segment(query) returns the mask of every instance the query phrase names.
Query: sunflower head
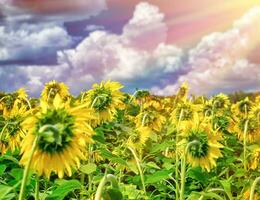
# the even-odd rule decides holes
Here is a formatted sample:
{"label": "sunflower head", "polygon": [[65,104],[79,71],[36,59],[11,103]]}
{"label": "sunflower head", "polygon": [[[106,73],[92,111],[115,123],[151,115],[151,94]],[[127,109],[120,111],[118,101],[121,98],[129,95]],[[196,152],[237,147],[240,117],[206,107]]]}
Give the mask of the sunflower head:
{"label": "sunflower head", "polygon": [[220,149],[224,146],[218,141],[221,141],[222,139],[221,135],[217,133],[212,131],[208,124],[200,124],[199,126],[197,125],[191,125],[194,127],[188,130],[187,129],[185,140],[186,145],[188,145],[193,142],[196,142],[188,148],[187,156],[188,162],[193,166],[199,166],[203,169],[209,170],[216,166],[216,160],[217,158],[222,156]]}
{"label": "sunflower head", "polygon": [[12,152],[16,149],[20,147],[20,144],[22,140],[25,135],[25,133],[22,128],[22,123],[28,115],[29,113],[26,108],[27,107],[19,107],[16,105],[9,111],[11,112],[4,112],[3,115],[0,120],[0,130],[1,134],[0,139],[0,143],[2,143],[2,147],[4,146],[5,151],[1,152],[4,153],[8,150],[11,150]]}
{"label": "sunflower head", "polygon": [[214,109],[219,110],[228,108],[230,105],[230,101],[227,95],[221,93],[215,96],[211,99],[212,103]]}
{"label": "sunflower head", "polygon": [[186,100],[187,99],[188,91],[189,93],[189,88],[187,82],[184,82],[180,87],[177,93],[177,97],[181,99],[182,100]]}
{"label": "sunflower head", "polygon": [[144,148],[145,145],[148,139],[149,139],[153,132],[149,127],[137,127],[131,134],[127,142],[128,146],[132,147],[136,149],[140,149]]}
{"label": "sunflower head", "polygon": [[249,113],[249,117],[256,118],[260,123],[260,104],[253,106],[252,107]]}
{"label": "sunflower head", "polygon": [[228,130],[230,123],[229,118],[227,116],[223,115],[215,115],[213,118],[213,130],[219,130],[223,132],[223,131]]}
{"label": "sunflower head", "polygon": [[245,99],[238,102],[232,106],[233,113],[234,112],[236,115],[240,115],[244,116],[245,115],[250,111],[253,104],[249,99],[247,96]]}
{"label": "sunflower head", "polygon": [[88,109],[82,105],[81,106],[71,107],[70,102],[65,103],[57,93],[51,106],[44,101],[41,101],[40,108],[36,114],[26,119],[23,123],[23,129],[28,132],[22,143],[22,156],[20,163],[24,166],[28,161],[32,144],[37,140],[35,152],[32,159],[32,169],[36,171],[40,175],[46,175],[48,178],[52,172],[56,173],[61,179],[65,173],[71,177],[72,169],[80,166],[80,160],[85,158],[84,156],[86,152],[85,144],[92,142],[91,136],[94,134],[93,131],[87,123],[88,119]]}
{"label": "sunflower head", "polygon": [[212,116],[213,112],[214,112],[213,109],[212,101],[206,101],[203,105],[203,114],[205,117],[209,117]]}
{"label": "sunflower head", "polygon": [[243,141],[244,135],[245,126],[247,125],[246,134],[247,141],[251,143],[258,141],[260,138],[260,123],[257,119],[253,117],[249,117],[248,119],[244,118],[241,118],[238,122],[234,127],[234,132],[236,132],[238,136],[239,140]]}
{"label": "sunflower head", "polygon": [[260,160],[260,147],[259,145],[255,145],[257,146],[254,146],[252,152],[250,156],[250,160],[249,165],[250,169],[255,170],[258,168],[260,169],[260,164],[259,166]]}
{"label": "sunflower head", "polygon": [[56,95],[56,94],[60,94],[59,95],[63,100],[67,100],[69,98],[70,94],[67,86],[62,82],[51,81],[47,83],[46,83],[44,88],[41,94],[41,99],[49,103],[52,103],[53,100]]}
{"label": "sunflower head", "polygon": [[112,121],[113,118],[117,111],[117,109],[124,109],[124,102],[123,104],[124,97],[123,93],[119,90],[123,87],[120,83],[116,82],[106,81],[108,82],[101,82],[101,84],[94,84],[92,89],[88,91],[86,96],[84,100],[87,104],[89,108],[93,108],[97,117],[96,125],[106,121]]}
{"label": "sunflower head", "polygon": [[156,131],[160,131],[162,127],[162,126],[165,122],[166,121],[165,117],[158,112],[156,107],[154,107],[154,104],[146,103],[145,103],[143,107],[143,110],[136,116],[136,120],[135,120],[138,127],[145,126],[146,126]]}
{"label": "sunflower head", "polygon": [[172,121],[177,122],[180,120],[181,121],[187,121],[192,120],[195,116],[196,112],[198,111],[198,107],[197,106],[192,104],[192,103],[188,101],[183,103],[178,103],[177,107],[174,110],[171,116]]}

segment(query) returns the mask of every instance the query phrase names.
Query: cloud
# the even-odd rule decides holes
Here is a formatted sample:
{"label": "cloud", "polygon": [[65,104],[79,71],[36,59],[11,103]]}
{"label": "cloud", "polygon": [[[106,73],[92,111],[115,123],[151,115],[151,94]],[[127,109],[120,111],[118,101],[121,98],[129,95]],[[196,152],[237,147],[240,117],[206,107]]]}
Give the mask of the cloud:
{"label": "cloud", "polygon": [[56,51],[62,49],[71,47],[73,43],[73,39],[67,32],[63,26],[49,23],[47,24],[36,25],[30,24],[23,24],[15,29],[11,27],[5,26],[0,26],[0,61],[11,61],[28,60],[32,60],[36,61],[39,59],[47,57],[56,54]]}
{"label": "cloud", "polygon": [[88,26],[84,29],[88,32],[91,32],[99,30],[103,30],[106,28],[104,26],[100,25],[90,24],[92,25],[86,25]]}
{"label": "cloud", "polygon": [[64,22],[81,20],[89,18],[97,15],[101,12],[107,8],[105,0],[87,0],[89,1],[81,0],[54,0],[56,1],[50,0],[21,0],[17,1],[13,0],[0,0],[0,12],[6,17],[3,19],[9,23],[16,23],[32,21],[42,22],[56,21]]}
{"label": "cloud", "polygon": [[260,44],[260,6],[252,9],[242,17],[242,18],[235,22],[233,28],[223,33],[214,33],[207,36],[202,39],[195,48],[191,49],[188,54],[188,61],[189,71],[185,74],[179,77],[177,81],[169,83],[163,88],[155,87],[151,90],[156,94],[165,95],[170,95],[177,91],[178,88],[183,81],[187,81],[191,88],[191,93],[202,94],[213,94],[219,92],[232,92],[240,90],[260,90],[260,65],[248,62],[246,58],[251,53],[254,48]]}
{"label": "cloud", "polygon": [[[58,52],[58,61],[62,64],[69,64],[74,70],[72,77],[79,77],[86,74],[92,75],[92,80],[97,81],[111,79],[123,82],[127,85],[137,85],[142,82],[144,87],[150,87],[150,84],[157,84],[166,77],[170,73],[174,73],[179,70],[183,51],[174,45],[165,44],[167,29],[167,27],[164,21],[164,16],[157,7],[146,3],[141,3],[136,6],[132,19],[123,27],[123,31],[121,35],[111,33],[104,31],[94,31],[86,38],[74,49],[66,50]],[[148,82],[145,85],[143,82]]]}
{"label": "cloud", "polygon": [[[15,76],[17,80],[17,84],[13,85],[1,85],[1,90],[6,88],[14,90],[21,86],[26,86],[31,94],[38,94],[45,82],[54,79],[59,81],[63,81],[69,85],[74,94],[79,92],[80,90],[90,88],[92,83],[109,79],[121,81],[134,87],[139,86],[150,87],[151,84],[156,84],[162,80],[170,73],[176,72],[179,68],[181,62],[182,50],[173,45],[165,44],[167,28],[164,22],[164,16],[157,7],[146,3],[141,3],[137,5],[132,18],[123,28],[122,34],[115,34],[102,30],[98,30],[94,31],[81,42],[78,45],[75,49],[61,50],[57,53],[58,64],[53,66],[9,66],[0,69],[0,76],[6,83],[10,83]],[[67,44],[70,41],[65,32],[57,28],[57,32],[62,32],[65,36],[59,37],[60,34],[55,34],[53,38],[43,44],[65,44],[62,39],[67,38]],[[29,34],[21,31],[27,37],[26,42],[18,42],[16,43],[29,45],[27,41],[33,42],[33,33]],[[38,51],[47,50],[45,46]],[[22,50],[17,56],[24,53]],[[12,77],[7,75],[11,73]],[[138,83],[145,82],[142,84]]]}

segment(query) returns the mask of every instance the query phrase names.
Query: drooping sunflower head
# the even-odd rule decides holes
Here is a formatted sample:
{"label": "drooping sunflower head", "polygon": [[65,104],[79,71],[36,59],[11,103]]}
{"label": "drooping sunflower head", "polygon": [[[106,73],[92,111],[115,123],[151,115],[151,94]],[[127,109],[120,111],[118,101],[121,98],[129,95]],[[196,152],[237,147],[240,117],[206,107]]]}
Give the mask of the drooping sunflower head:
{"label": "drooping sunflower head", "polygon": [[219,110],[228,108],[230,105],[230,101],[227,95],[226,95],[222,93],[221,93],[217,95],[212,98],[211,101],[214,109]]}
{"label": "drooping sunflower head", "polygon": [[234,132],[236,132],[239,139],[239,140],[243,141],[244,137],[244,132],[246,128],[246,138],[248,142],[252,143],[258,141],[260,141],[260,122],[254,117],[249,117],[248,119],[244,118],[242,118],[235,124],[234,128]]}
{"label": "drooping sunflower head", "polygon": [[201,124],[198,128],[195,127],[187,131],[187,135],[185,139],[186,141],[186,145],[187,145],[195,141],[197,141],[189,147],[187,154],[187,159],[190,164],[194,167],[199,166],[203,169],[209,171],[214,167],[216,166],[216,159],[222,156],[220,149],[224,146],[220,143],[222,139],[221,135],[217,133],[214,133],[209,126],[210,125],[205,124]]}
{"label": "drooping sunflower head", "polygon": [[177,97],[181,100],[186,100],[187,99],[188,91],[189,93],[189,88],[187,82],[184,82],[180,87],[177,93]]}
{"label": "drooping sunflower head", "polygon": [[157,110],[153,105],[154,104],[145,103],[143,107],[143,110],[136,116],[136,120],[135,120],[138,127],[145,126],[150,128],[156,131],[160,131],[162,127],[166,120],[164,116],[160,114]]}
{"label": "drooping sunflower head", "polygon": [[247,96],[245,99],[238,102],[232,106],[232,111],[237,115],[242,115],[242,116],[247,114],[250,111],[253,104],[249,99]]}
{"label": "drooping sunflower head", "polygon": [[29,113],[26,108],[25,106],[19,108],[16,104],[11,110],[10,112],[4,112],[2,118],[1,116],[0,129],[1,134],[0,138],[0,142],[3,149],[5,149],[0,152],[4,153],[8,150],[14,151],[20,147],[20,144],[25,135],[25,133],[22,128],[22,123],[28,115]]}
{"label": "drooping sunflower head", "polygon": [[260,171],[260,147],[259,145],[255,145],[253,148],[252,153],[250,155],[250,160],[249,165],[250,169],[255,170],[256,170],[258,167]]}
{"label": "drooping sunflower head", "polygon": [[229,120],[228,116],[222,115],[215,115],[213,118],[213,124],[212,122],[213,126],[213,130],[218,130],[223,132],[224,131],[229,129],[230,123],[230,118]]}
{"label": "drooping sunflower head", "polygon": [[40,175],[44,175],[49,177],[52,172],[56,173],[61,178],[63,177],[65,172],[68,176],[72,176],[72,168],[78,168],[80,165],[80,160],[85,158],[84,155],[86,151],[85,145],[92,142],[91,136],[93,135],[93,131],[86,122],[88,119],[88,109],[82,106],[71,107],[69,103],[65,103],[58,94],[54,97],[53,106],[51,106],[42,100],[41,107],[37,114],[26,119],[23,123],[23,127],[28,133],[22,143],[22,156],[20,163],[25,166],[28,161],[33,143],[36,141],[35,152],[33,155],[31,168],[36,171]]}
{"label": "drooping sunflower head", "polygon": [[249,117],[256,118],[260,123],[260,104],[253,106],[252,107],[249,113]]}
{"label": "drooping sunflower head", "polygon": [[212,116],[213,112],[214,112],[213,109],[212,101],[206,101],[203,105],[203,111],[202,112],[204,117],[208,117]]}
{"label": "drooping sunflower head", "polygon": [[258,95],[255,99],[255,103],[259,104],[260,102],[260,95]]}
{"label": "drooping sunflower head", "polygon": [[145,145],[150,136],[152,135],[153,131],[148,127],[138,127],[134,130],[133,130],[127,142],[127,145],[133,148],[138,149],[142,149]]}
{"label": "drooping sunflower head", "polygon": [[193,120],[196,115],[198,110],[198,106],[197,105],[193,105],[191,102],[187,101],[188,102],[179,103],[172,113],[171,116],[171,121],[175,123],[179,121],[186,121]]}
{"label": "drooping sunflower head", "polygon": [[119,90],[123,87],[120,83],[116,82],[106,81],[108,82],[101,82],[101,84],[95,84],[93,85],[93,89],[89,90],[85,98],[85,102],[87,103],[88,107],[93,108],[97,116],[97,124],[99,124],[106,121],[112,121],[113,118],[116,113],[117,109],[123,109],[124,107],[124,102],[123,104],[124,97],[123,93]]}
{"label": "drooping sunflower head", "polygon": [[41,96],[42,100],[47,101],[45,102],[51,103],[56,95],[57,94],[64,100],[68,99],[68,98],[70,95],[68,87],[62,82],[53,81],[49,81],[51,82],[46,83],[44,88],[41,94]]}

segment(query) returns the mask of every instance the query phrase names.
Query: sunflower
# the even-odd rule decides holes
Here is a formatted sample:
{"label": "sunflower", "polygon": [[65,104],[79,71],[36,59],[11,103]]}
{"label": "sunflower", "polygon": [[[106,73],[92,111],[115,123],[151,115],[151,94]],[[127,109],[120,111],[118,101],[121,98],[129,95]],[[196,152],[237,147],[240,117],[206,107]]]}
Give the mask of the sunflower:
{"label": "sunflower", "polygon": [[92,125],[95,126],[100,124],[104,122],[108,122],[112,121],[117,111],[117,109],[124,109],[124,105],[123,101],[124,97],[123,93],[119,90],[124,87],[120,84],[121,83],[108,81],[106,82],[101,82],[101,84],[94,84],[91,90],[88,91],[86,96],[84,100],[87,104],[89,108],[93,108],[95,113],[94,113],[97,119],[98,120],[92,121]]}
{"label": "sunflower", "polygon": [[232,130],[236,133],[240,141],[243,141],[244,135],[244,130],[247,123],[246,137],[246,140],[251,143],[255,142],[259,140],[260,140],[260,122],[256,119],[258,118],[252,117],[248,117],[250,118],[240,118],[234,125]]}
{"label": "sunflower", "polygon": [[218,110],[216,111],[226,109],[230,106],[230,101],[227,95],[226,95],[222,93],[219,94],[215,96],[210,100],[213,106],[213,110],[214,109]]}
{"label": "sunflower", "polygon": [[53,80],[45,84],[45,86],[41,94],[41,99],[49,103],[52,103],[53,100],[56,95],[56,94],[60,94],[59,95],[63,100],[67,100],[68,99],[70,95],[68,87],[62,82],[58,82]]}
{"label": "sunflower", "polygon": [[213,114],[213,106],[212,101],[205,101],[202,107],[202,111],[203,117],[211,117]]}
{"label": "sunflower", "polygon": [[232,105],[231,109],[233,113],[237,116],[246,116],[247,114],[251,109],[253,105],[253,104],[249,99],[247,96],[245,99],[240,101],[235,104]]}
{"label": "sunflower", "polygon": [[203,123],[199,124],[198,122],[193,122],[195,123],[190,124],[186,132],[183,133],[185,137],[180,143],[185,144],[185,146],[194,141],[195,141],[199,142],[191,145],[187,152],[187,160],[193,167],[198,166],[199,166],[203,169],[207,170],[209,172],[212,168],[216,166],[216,159],[222,156],[220,149],[224,146],[219,142],[222,140],[222,136],[218,133],[213,131],[208,123]]}
{"label": "sunflower", "polygon": [[166,120],[164,116],[159,113],[154,105],[155,104],[145,103],[143,106],[143,110],[136,116],[136,120],[137,127],[146,126],[156,131],[161,131],[162,127]]}
{"label": "sunflower", "polygon": [[260,104],[253,106],[252,107],[249,113],[249,117],[256,118],[258,122],[259,121],[260,123]]}
{"label": "sunflower", "polygon": [[187,82],[184,82],[180,87],[177,93],[176,98],[178,101],[178,102],[181,101],[186,101],[187,99],[188,94],[189,90],[189,88]]}
{"label": "sunflower", "polygon": [[16,104],[9,112],[4,112],[0,123],[0,131],[1,129],[0,138],[1,147],[0,148],[3,155],[7,150],[11,150],[12,152],[16,149],[20,147],[21,140],[25,137],[25,133],[22,129],[22,123],[29,114],[30,113],[25,106],[20,107]]}
{"label": "sunflower", "polygon": [[[249,200],[250,198],[250,188],[246,190],[243,194],[243,200]],[[260,197],[256,192],[253,197],[253,200],[259,200]]]}
{"label": "sunflower", "polygon": [[259,165],[260,161],[260,146],[256,146],[253,150],[251,155],[250,158],[250,169],[255,170],[260,167]]}
{"label": "sunflower", "polygon": [[171,114],[170,121],[171,119],[172,124],[173,124],[179,127],[179,130],[186,130],[188,126],[186,126],[190,123],[193,123],[193,121],[199,121],[199,117],[198,112],[200,110],[200,106],[192,104],[190,101],[185,101],[187,102],[180,103],[179,102],[177,106]]}
{"label": "sunflower", "polygon": [[128,146],[132,147],[136,149],[142,149],[144,146],[147,140],[149,139],[153,132],[149,127],[144,127],[140,126],[142,127],[137,127],[131,134],[127,142]]}
{"label": "sunflower", "polygon": [[22,157],[20,161],[20,165],[27,165],[31,152],[32,145],[36,142],[35,150],[31,162],[31,168],[40,175],[45,175],[48,179],[53,171],[60,178],[64,177],[64,173],[71,177],[72,173],[72,168],[80,168],[80,159],[85,159],[86,147],[86,143],[93,143],[92,139],[93,131],[90,126],[86,122],[89,117],[89,112],[85,105],[71,107],[70,102],[64,102],[61,98],[59,94],[55,95],[52,106],[48,104],[43,100],[41,101],[40,108],[36,114],[26,119],[23,123],[23,129],[28,132],[22,143],[21,153]]}

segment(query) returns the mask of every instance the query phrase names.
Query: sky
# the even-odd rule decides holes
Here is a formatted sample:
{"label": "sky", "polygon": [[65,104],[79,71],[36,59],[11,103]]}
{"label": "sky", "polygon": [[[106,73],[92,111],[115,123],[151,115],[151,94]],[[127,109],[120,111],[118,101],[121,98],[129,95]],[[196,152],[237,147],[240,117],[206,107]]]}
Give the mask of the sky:
{"label": "sky", "polygon": [[63,81],[70,87],[71,92],[75,95],[84,90],[90,89],[93,83],[97,83],[103,80],[109,80],[118,81],[125,85],[124,91],[133,92],[138,88],[148,90],[157,95],[171,95],[175,93],[181,84],[185,81],[190,85],[191,93],[199,95],[213,95],[220,92],[228,93],[238,91],[260,91],[260,0],[187,0],[183,1],[175,0],[149,0],[145,1],[129,0],[0,0],[0,91],[11,92],[24,86],[31,96],[38,96],[43,88],[45,83],[52,80]]}

